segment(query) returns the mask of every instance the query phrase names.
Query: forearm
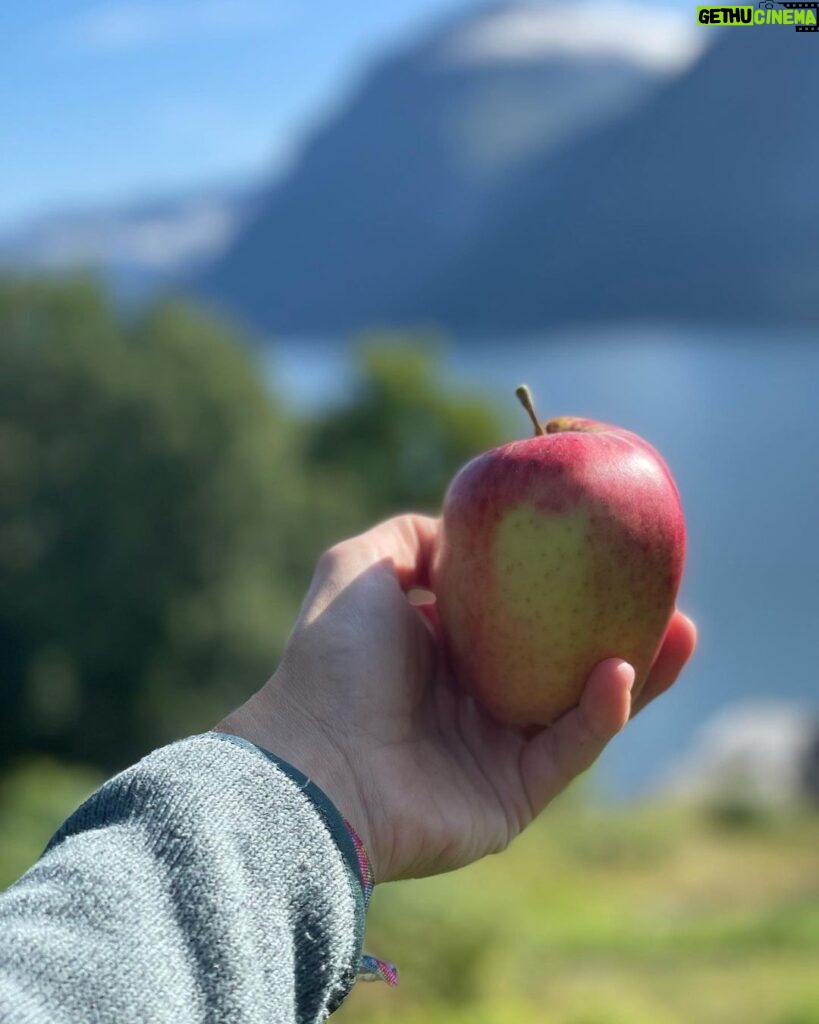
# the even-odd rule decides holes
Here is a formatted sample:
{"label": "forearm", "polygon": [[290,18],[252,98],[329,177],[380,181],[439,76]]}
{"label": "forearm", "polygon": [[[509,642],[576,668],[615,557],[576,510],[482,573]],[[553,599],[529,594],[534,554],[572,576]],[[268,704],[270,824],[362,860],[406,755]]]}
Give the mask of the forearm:
{"label": "forearm", "polygon": [[360,952],[364,910],[351,841],[332,805],[320,810],[298,783],[259,753],[209,733],[162,749],[106,784],[64,824],[39,862],[0,898],[0,1019],[12,1024],[145,1021],[182,1023],[203,1021],[282,1022],[321,1020],[352,984]]}

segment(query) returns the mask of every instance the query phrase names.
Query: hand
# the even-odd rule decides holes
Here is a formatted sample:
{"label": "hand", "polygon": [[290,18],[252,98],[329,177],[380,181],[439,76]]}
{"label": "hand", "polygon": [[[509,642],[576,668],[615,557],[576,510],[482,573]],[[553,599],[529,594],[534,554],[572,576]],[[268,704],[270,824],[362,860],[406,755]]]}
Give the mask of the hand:
{"label": "hand", "polygon": [[645,687],[632,709],[630,692],[635,672],[620,659],[605,660],[592,671],[578,706],[535,735],[498,724],[446,677],[435,636],[434,605],[419,611],[404,595],[409,588],[425,588],[438,524],[436,519],[407,514],[390,520],[359,536],[335,546],[322,555],[280,667],[264,688],[218,726],[272,751],[314,779],[363,838],[378,882],[447,871],[503,849],[572,779],[589,767],[632,714],[671,686],[695,647],[695,629],[691,621],[676,611]]}

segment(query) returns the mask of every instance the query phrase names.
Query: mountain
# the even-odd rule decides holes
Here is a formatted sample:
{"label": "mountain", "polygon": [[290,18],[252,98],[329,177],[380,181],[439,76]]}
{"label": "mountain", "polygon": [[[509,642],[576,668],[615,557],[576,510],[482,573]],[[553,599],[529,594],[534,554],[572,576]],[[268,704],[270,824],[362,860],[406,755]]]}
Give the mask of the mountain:
{"label": "mountain", "polygon": [[507,183],[523,174],[533,159],[550,160],[583,137],[635,109],[667,79],[696,56],[702,39],[678,14],[647,6],[505,3],[450,20],[371,69],[337,114],[310,138],[289,174],[269,188],[259,209],[224,252],[189,280],[190,287],[264,329],[297,334],[344,330],[395,319],[400,310],[413,318],[441,304],[429,287],[431,281],[449,276],[469,252],[481,250],[488,218],[511,201]]}
{"label": "mountain", "polygon": [[395,320],[433,320],[467,332],[525,331],[556,323],[591,319],[667,319],[746,323],[819,322],[819,136],[813,128],[819,84],[819,42],[815,36],[773,27],[740,32],[726,30],[717,44],[690,70],[621,121],[605,125],[553,156],[544,154],[507,186],[482,231],[480,242],[433,280],[428,279],[393,309]]}
{"label": "mountain", "polygon": [[87,269],[101,274],[119,299],[137,301],[145,298],[175,278],[192,272],[228,244],[239,229],[255,211],[258,199],[251,187],[232,186],[201,190],[121,207],[56,212],[26,223],[0,235],[0,267],[49,272],[66,270]]}
{"label": "mountain", "polygon": [[121,298],[139,299],[173,283],[206,298],[264,331],[306,336],[345,332],[377,325],[435,324],[466,334],[528,332],[566,322],[652,320],[762,324],[819,323],[819,208],[814,197],[819,173],[819,136],[811,127],[819,80],[817,35],[774,26],[740,31],[699,30],[686,11],[588,0],[576,4],[507,2],[449,19],[372,67],[332,116],[309,137],[290,169],[263,189],[213,189],[126,208],[52,216],[0,239],[0,264],[45,269],[84,266],[100,269]]}

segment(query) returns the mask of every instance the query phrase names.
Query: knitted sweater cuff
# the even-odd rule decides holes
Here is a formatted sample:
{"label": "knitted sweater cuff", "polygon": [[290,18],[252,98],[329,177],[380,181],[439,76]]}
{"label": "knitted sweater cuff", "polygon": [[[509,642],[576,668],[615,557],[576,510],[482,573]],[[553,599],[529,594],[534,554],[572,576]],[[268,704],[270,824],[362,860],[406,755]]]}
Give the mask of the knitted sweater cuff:
{"label": "knitted sweater cuff", "polygon": [[382,980],[392,986],[398,984],[398,969],[390,961],[362,952],[366,911],[369,906],[374,886],[374,877],[369,857],[362,841],[353,827],[341,814],[324,791],[304,773],[272,752],[236,735],[215,731],[207,735],[235,744],[264,757],[295,782],[304,794],[313,804],[341,854],[349,876],[356,903],[356,947],[359,951],[358,963],[345,988],[330,1010],[337,1008],[349,992],[356,979],[365,981]]}

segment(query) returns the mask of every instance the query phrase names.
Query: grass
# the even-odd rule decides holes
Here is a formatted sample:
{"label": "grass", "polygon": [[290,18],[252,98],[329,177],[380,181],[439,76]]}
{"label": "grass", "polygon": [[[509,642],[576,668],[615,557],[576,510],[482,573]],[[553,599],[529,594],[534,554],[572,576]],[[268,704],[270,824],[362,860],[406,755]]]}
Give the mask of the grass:
{"label": "grass", "polygon": [[46,757],[35,757],[21,761],[15,770],[0,778],[0,891],[21,875],[40,854],[51,835],[64,818],[94,790],[101,780],[97,772],[83,767],[68,766]]}
{"label": "grass", "polygon": [[[819,1024],[819,814],[712,814],[651,805],[606,809],[575,798],[559,803],[505,853],[448,876],[378,887],[369,916],[366,949],[395,960],[403,975],[399,989],[360,984],[334,1019],[359,1024],[750,1024]],[[0,783],[0,887],[12,881],[38,854],[54,827],[98,782],[93,773],[43,760],[28,762]]]}
{"label": "grass", "polygon": [[367,948],[395,960],[403,974],[400,989],[360,985],[341,1012],[339,1020],[400,1024],[451,1022],[578,1024],[819,1024],[819,817],[805,814],[737,821],[674,808],[646,806],[614,810],[566,805],[549,812],[505,853],[452,875],[383,887],[377,890],[368,925]]}

